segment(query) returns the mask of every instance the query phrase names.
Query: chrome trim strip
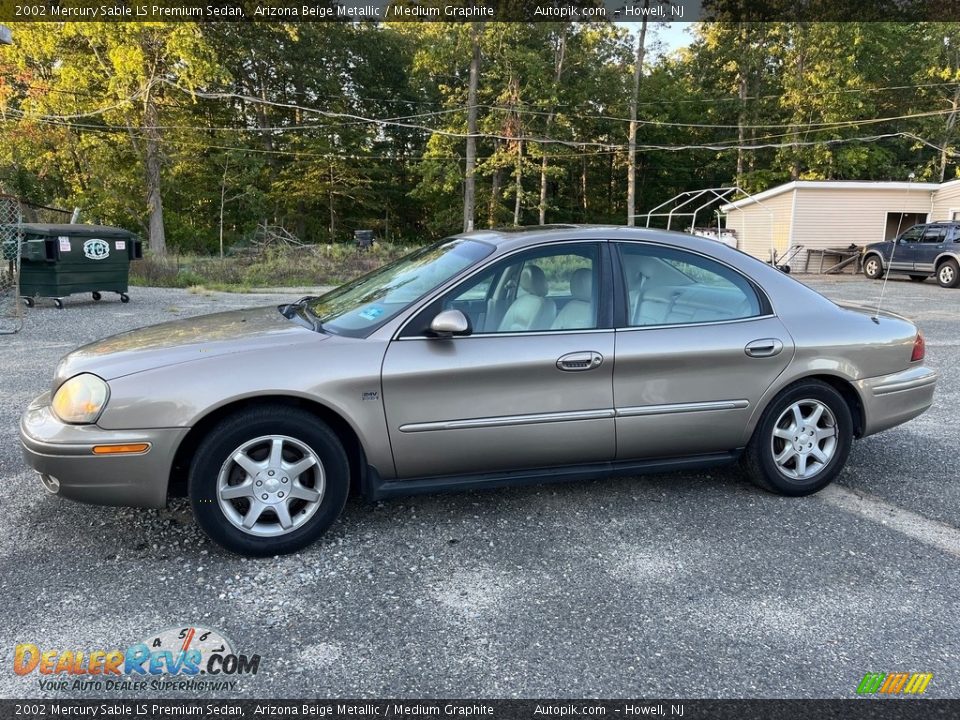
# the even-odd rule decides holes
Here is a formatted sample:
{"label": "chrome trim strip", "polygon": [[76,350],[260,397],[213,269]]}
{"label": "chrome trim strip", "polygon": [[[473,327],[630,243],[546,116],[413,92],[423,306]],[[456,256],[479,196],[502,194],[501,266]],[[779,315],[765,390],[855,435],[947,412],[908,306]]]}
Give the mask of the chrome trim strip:
{"label": "chrome trim strip", "polygon": [[932,374],[909,380],[879,385],[873,388],[873,396],[882,396],[905,391],[921,389],[936,383],[938,378],[937,374]]}
{"label": "chrome trim strip", "polygon": [[701,326],[707,326],[744,323],[767,319],[774,319],[778,317],[776,314],[768,314],[743,318],[714,320],[685,323],[661,324],[657,324],[637,326],[628,326],[615,328],[616,333],[653,330],[696,327]]}
{"label": "chrome trim strip", "polygon": [[508,416],[503,416],[444,421],[417,423],[412,423],[400,426],[399,431],[407,433],[424,432],[441,430],[472,429],[490,427],[505,427],[558,422],[613,418],[615,414],[613,409],[577,411]]}
{"label": "chrome trim strip", "polygon": [[750,402],[744,398],[739,400],[733,400],[698,402],[636,406],[616,409],[616,417],[632,417],[653,415],[740,409],[749,407]]}
{"label": "chrome trim strip", "polygon": [[[526,331],[516,332],[500,332],[478,333],[467,335],[457,336],[447,339],[466,340],[475,338],[506,337],[523,337],[569,335],[591,334],[604,333],[613,333],[613,328],[595,328],[589,329],[549,330]],[[426,340],[435,341],[439,338],[424,336],[415,336],[401,337],[397,338],[398,342],[417,340]]]}

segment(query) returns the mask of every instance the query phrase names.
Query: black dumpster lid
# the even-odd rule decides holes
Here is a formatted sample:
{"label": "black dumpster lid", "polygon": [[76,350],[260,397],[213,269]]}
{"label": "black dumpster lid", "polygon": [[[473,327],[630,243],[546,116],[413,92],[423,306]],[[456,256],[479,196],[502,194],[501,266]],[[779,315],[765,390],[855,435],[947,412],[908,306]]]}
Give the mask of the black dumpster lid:
{"label": "black dumpster lid", "polygon": [[55,224],[25,223],[21,225],[26,235],[83,237],[99,237],[120,238],[124,239],[136,237],[135,233],[117,227],[86,224]]}

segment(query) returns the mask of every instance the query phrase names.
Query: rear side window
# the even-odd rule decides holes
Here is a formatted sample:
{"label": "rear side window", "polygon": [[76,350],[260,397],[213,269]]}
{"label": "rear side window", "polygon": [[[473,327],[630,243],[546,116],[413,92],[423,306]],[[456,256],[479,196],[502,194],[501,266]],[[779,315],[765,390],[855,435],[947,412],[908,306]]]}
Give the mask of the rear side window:
{"label": "rear side window", "polygon": [[635,243],[619,243],[627,305],[627,326],[638,327],[732,321],[762,315],[763,304],[754,286],[741,274],[722,264],[699,255],[671,248]]}

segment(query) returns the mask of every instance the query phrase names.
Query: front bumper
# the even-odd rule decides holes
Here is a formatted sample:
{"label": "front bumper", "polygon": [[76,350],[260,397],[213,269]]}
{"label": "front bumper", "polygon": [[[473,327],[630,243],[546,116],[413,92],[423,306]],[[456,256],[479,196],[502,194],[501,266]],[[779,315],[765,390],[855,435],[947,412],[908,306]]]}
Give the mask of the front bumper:
{"label": "front bumper", "polygon": [[[166,503],[167,489],[172,461],[178,446],[190,428],[169,428],[134,430],[105,430],[95,425],[70,425],[62,422],[51,412],[49,393],[35,399],[21,417],[19,428],[24,457],[28,465],[39,473],[57,479],[59,486],[57,493],[70,499],[94,504],[147,507],[163,507]],[[150,443],[150,449],[142,454],[119,455],[94,455],[92,449],[94,445]],[[53,484],[45,481],[46,487],[52,491]]]}
{"label": "front bumper", "polygon": [[855,383],[864,406],[864,424],[863,436],[871,435],[911,420],[926,411],[932,404],[935,387],[938,376],[936,372],[924,366],[918,366],[898,373],[861,380]]}

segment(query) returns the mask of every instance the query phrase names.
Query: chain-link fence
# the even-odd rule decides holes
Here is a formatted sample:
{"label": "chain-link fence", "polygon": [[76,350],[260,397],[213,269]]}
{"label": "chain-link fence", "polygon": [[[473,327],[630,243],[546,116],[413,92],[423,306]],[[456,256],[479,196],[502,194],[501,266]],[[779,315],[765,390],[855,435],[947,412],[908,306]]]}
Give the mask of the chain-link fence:
{"label": "chain-link fence", "polygon": [[2,262],[0,269],[0,334],[16,333],[21,329],[23,321],[23,307],[19,293],[19,278],[21,247],[23,239],[21,207],[18,199],[7,196],[0,196],[0,258]]}

